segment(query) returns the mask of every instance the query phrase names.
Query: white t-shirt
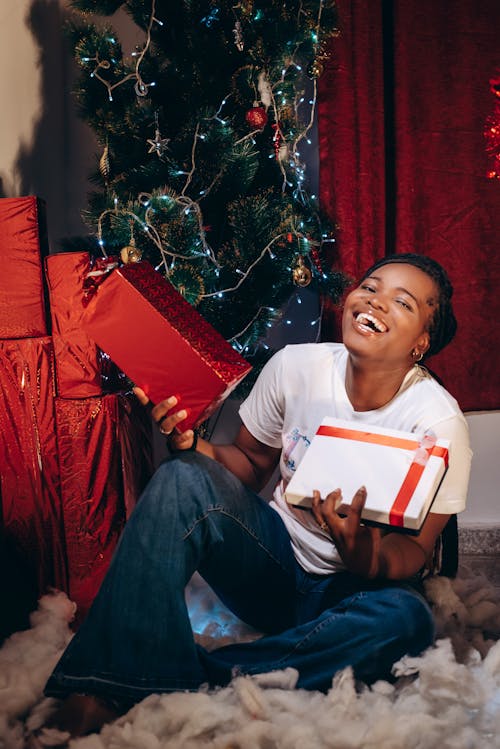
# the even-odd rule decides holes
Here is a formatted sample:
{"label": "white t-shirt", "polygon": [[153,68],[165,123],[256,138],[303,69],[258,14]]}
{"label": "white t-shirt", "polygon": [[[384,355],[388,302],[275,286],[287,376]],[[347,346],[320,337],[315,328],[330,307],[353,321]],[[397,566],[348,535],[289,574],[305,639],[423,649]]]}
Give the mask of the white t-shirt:
{"label": "white t-shirt", "polygon": [[273,356],[263,369],[247,399],[241,404],[240,415],[244,425],[255,438],[269,446],[282,449],[280,464],[281,479],[275,489],[271,506],[280,514],[290,534],[296,558],[306,571],[324,575],[345,567],[330,536],[320,530],[311,513],[292,507],[285,502],[283,492],[312,439],[322,419],[327,416],[406,431],[421,435],[429,429],[438,437],[451,440],[448,469],[432,508],[432,513],[449,514],[461,512],[465,507],[471,460],[467,422],[456,401],[423,367],[416,365],[408,372],[398,392],[390,402],[376,410],[358,412],[353,409],[345,390],[345,378],[348,353],[342,343],[313,343],[286,346]]}

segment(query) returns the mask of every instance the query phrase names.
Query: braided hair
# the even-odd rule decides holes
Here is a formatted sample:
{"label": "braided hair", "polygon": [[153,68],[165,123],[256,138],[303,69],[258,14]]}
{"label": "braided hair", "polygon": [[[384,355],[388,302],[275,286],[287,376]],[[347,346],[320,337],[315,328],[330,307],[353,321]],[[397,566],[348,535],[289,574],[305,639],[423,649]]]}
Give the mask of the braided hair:
{"label": "braided hair", "polygon": [[445,270],[439,263],[430,257],[414,253],[402,253],[387,256],[378,261],[367,270],[362,277],[362,281],[373,274],[375,270],[387,264],[402,263],[412,265],[427,274],[434,282],[438,290],[438,302],[433,314],[430,319],[427,330],[429,334],[430,344],[426,357],[436,354],[444,348],[453,338],[456,332],[457,324],[453,310],[451,300],[453,293],[453,287]]}

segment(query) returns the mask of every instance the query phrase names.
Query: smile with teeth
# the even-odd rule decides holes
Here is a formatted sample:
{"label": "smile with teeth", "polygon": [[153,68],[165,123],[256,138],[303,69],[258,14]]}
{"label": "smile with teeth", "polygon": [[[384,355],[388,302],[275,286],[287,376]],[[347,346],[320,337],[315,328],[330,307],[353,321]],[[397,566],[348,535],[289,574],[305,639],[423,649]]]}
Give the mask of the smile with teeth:
{"label": "smile with teeth", "polygon": [[384,333],[388,330],[387,326],[380,320],[370,313],[364,312],[360,312],[355,315],[355,319],[357,323],[361,329],[367,332],[371,332]]}

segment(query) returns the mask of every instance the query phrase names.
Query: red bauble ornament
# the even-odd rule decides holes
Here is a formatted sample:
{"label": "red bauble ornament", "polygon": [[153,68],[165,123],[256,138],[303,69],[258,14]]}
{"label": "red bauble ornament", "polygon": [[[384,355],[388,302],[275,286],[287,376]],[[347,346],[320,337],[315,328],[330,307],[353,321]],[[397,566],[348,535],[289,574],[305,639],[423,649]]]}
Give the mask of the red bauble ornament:
{"label": "red bauble ornament", "polygon": [[260,129],[264,128],[268,120],[268,116],[264,107],[255,105],[251,109],[247,111],[245,117],[246,121],[251,127],[255,128]]}

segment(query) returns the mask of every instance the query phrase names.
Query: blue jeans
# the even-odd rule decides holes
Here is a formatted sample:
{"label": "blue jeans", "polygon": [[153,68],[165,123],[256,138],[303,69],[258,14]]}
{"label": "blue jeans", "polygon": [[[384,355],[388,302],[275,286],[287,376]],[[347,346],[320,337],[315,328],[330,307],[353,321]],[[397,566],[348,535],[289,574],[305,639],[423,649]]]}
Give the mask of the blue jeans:
{"label": "blue jeans", "polygon": [[[163,463],[152,478],[126,526],[105,579],[87,617],[65,651],[46,685],[45,695],[61,697],[73,691],[135,703],[151,693],[198,689],[201,684],[226,685],[235,673],[253,674],[291,667],[299,671],[298,687],[328,691],[334,673],[350,664],[357,678],[368,683],[388,676],[392,664],[406,653],[417,654],[432,643],[434,635],[433,619],[425,600],[408,585],[368,581],[345,572],[324,576],[307,574],[296,562],[286,529],[279,515],[220,464],[198,453],[184,452]],[[196,569],[228,607],[242,620],[267,635],[253,642],[229,645],[208,652],[195,643],[185,602],[184,589]]]}

